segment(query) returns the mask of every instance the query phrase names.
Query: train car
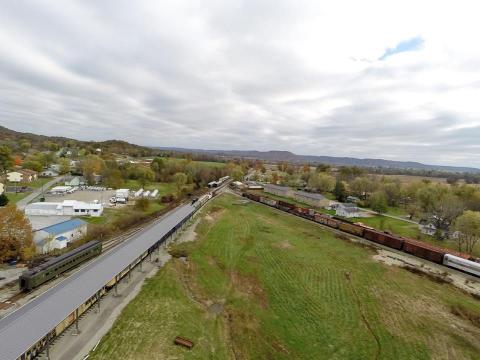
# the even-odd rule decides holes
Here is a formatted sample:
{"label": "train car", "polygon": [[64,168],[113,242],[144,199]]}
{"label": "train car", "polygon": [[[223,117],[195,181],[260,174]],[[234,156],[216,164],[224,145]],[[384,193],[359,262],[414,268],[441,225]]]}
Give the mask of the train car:
{"label": "train car", "polygon": [[273,207],[276,207],[277,203],[277,201],[269,198],[267,197],[262,197],[264,196],[260,197],[260,202]]}
{"label": "train car", "polygon": [[315,221],[333,228],[338,228],[340,223],[338,220],[336,220],[329,216],[324,214],[316,213],[314,219]]}
{"label": "train car", "polygon": [[296,207],[292,204],[281,200],[279,200],[277,204],[277,207],[281,210],[289,212],[289,211],[293,211],[295,208]]}
{"label": "train car", "polygon": [[416,256],[436,263],[443,264],[443,259],[446,253],[444,250],[422,242],[411,239],[404,238],[403,250],[408,253]]}
{"label": "train car", "polygon": [[443,258],[443,265],[463,271],[480,277],[480,263],[472,261],[447,253]]}
{"label": "train car", "polygon": [[99,255],[102,250],[102,242],[95,240],[82,245],[77,248],[23,273],[20,277],[20,288],[23,290],[29,291],[67,271],[77,266],[83,262]]}
{"label": "train car", "polygon": [[364,229],[361,227],[350,223],[344,222],[343,221],[338,223],[340,224],[338,225],[339,229],[348,233],[358,236],[363,237],[364,233]]}
{"label": "train car", "polygon": [[248,197],[252,200],[258,202],[260,202],[260,196],[258,195],[252,194],[250,193]]}
{"label": "train car", "polygon": [[364,227],[364,238],[371,241],[399,250],[402,249],[404,241],[403,239],[394,235],[379,231],[370,228]]}

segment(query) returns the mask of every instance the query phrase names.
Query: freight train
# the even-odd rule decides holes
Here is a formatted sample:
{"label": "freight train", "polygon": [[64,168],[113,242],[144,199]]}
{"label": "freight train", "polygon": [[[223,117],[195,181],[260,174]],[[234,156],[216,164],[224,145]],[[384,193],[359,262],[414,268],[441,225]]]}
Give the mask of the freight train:
{"label": "freight train", "polygon": [[25,291],[29,291],[71,269],[88,260],[99,255],[102,250],[102,242],[94,240],[82,245],[77,248],[66,253],[47,262],[24,272],[20,277],[20,288]]}
{"label": "freight train", "polygon": [[389,232],[385,232],[379,231],[361,224],[357,224],[351,223],[339,218],[317,212],[313,209],[300,207],[285,201],[272,199],[266,196],[261,196],[251,193],[245,192],[241,195],[253,201],[262,203],[275,208],[322,224],[327,226],[368,240],[394,249],[403,251],[412,255],[440,264],[480,277],[480,263],[476,262],[474,258],[469,255],[454,251],[441,248],[416,240],[396,235]]}

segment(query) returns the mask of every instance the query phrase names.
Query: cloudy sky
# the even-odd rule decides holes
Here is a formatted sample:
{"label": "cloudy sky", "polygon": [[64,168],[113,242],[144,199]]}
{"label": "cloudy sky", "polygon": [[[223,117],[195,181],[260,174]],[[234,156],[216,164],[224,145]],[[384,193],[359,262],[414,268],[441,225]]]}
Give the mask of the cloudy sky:
{"label": "cloudy sky", "polygon": [[365,157],[420,161],[435,164],[480,166],[480,29],[478,1],[407,0],[319,1],[279,0],[219,1],[171,0],[60,1],[5,1],[0,12],[0,124],[15,130],[85,139],[122,139],[145,145],[226,149],[288,150],[301,154]]}

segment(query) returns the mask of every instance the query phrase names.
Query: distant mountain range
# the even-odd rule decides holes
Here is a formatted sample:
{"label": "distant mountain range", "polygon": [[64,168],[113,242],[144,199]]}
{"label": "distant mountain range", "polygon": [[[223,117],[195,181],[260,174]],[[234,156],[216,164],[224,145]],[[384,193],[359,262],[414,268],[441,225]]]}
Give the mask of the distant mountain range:
{"label": "distant mountain range", "polygon": [[152,150],[151,148],[132,144],[121,140],[93,141],[81,141],[70,138],[52,136],[40,135],[15,131],[2,126],[0,126],[0,144],[5,143],[12,145],[13,149],[21,140],[27,140],[31,145],[33,149],[41,149],[43,144],[46,142],[51,142],[63,147],[82,147],[101,148],[102,150],[114,153],[127,153],[132,155],[147,156],[151,154]]}
{"label": "distant mountain range", "polygon": [[190,153],[205,154],[225,158],[234,158],[257,159],[269,162],[279,162],[283,161],[300,164],[304,163],[319,164],[321,163],[342,166],[350,166],[412,170],[436,171],[480,174],[480,168],[431,165],[415,162],[409,162],[378,159],[324,156],[304,155],[300,155],[287,151],[281,151],[217,150],[194,149],[170,147],[145,147],[119,140],[97,141],[83,141],[62,137],[58,137],[19,132],[0,126],[0,143],[8,143],[12,145],[16,145],[22,140],[28,140],[31,144],[33,148],[40,148],[45,141],[50,141],[62,146],[70,146],[100,148],[113,153],[126,153],[137,156],[151,156],[153,149],[167,151]]}
{"label": "distant mountain range", "polygon": [[422,170],[431,170],[448,172],[471,173],[480,173],[480,168],[430,165],[417,162],[405,161],[398,161],[379,159],[343,157],[304,155],[300,155],[287,151],[262,151],[248,150],[244,151],[240,150],[215,150],[193,149],[166,147],[155,147],[156,149],[180,152],[197,153],[203,153],[221,157],[234,158],[257,159],[270,162],[278,162],[285,161],[293,163],[299,163],[326,164],[342,166],[351,166],[380,168]]}

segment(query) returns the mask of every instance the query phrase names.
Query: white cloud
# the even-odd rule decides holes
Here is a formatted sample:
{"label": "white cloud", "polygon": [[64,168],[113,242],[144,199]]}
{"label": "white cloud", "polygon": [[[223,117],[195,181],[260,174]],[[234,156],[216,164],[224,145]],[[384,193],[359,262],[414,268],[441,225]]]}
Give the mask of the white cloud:
{"label": "white cloud", "polygon": [[[33,1],[4,3],[0,15],[0,123],[13,129],[89,139],[119,138],[142,144],[155,145],[235,149],[283,149],[305,154],[374,157],[444,164],[479,166],[480,109],[477,105],[480,85],[480,49],[476,44],[480,25],[476,18],[480,6],[474,1],[411,1],[393,2],[381,0],[320,2],[316,1],[162,1],[117,1]],[[423,39],[422,47],[414,51],[397,53],[377,61],[386,51],[411,38]]]}

